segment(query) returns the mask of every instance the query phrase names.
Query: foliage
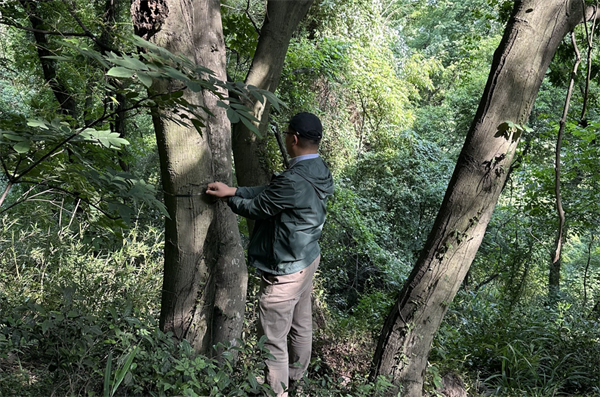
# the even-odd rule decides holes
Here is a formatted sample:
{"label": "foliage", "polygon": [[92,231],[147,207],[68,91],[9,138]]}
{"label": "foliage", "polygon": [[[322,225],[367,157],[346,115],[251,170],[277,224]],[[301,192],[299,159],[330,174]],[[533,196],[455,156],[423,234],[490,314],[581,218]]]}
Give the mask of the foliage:
{"label": "foliage", "polygon": [[[156,106],[170,109],[175,122],[195,125],[202,134],[205,110],[186,101],[183,93],[222,89],[263,100],[263,93],[233,83],[217,81],[206,69],[148,43],[130,39],[128,7],[121,2],[113,20],[106,19],[103,2],[37,2],[36,14],[44,18],[44,30],[81,33],[74,36],[46,35],[49,56],[40,60],[33,34],[13,26],[31,26],[22,2],[0,3],[0,162],[3,168],[2,187],[13,184],[3,207],[0,237],[0,395],[243,395],[251,390],[266,392],[256,381],[265,354],[255,336],[255,295],[250,294],[243,342],[238,345],[240,361],[194,355],[186,343],[178,343],[157,329],[163,248],[161,196],[150,114]],[[272,119],[282,130],[292,113],[311,110],[320,116],[326,129],[321,151],[336,178],[336,194],[330,201],[321,244],[323,257],[315,290],[317,310],[314,359],[299,395],[367,396],[381,394],[387,385],[384,378],[370,384],[366,378],[376,336],[432,225],[457,156],[483,90],[492,56],[513,2],[501,0],[367,2],[358,0],[316,2],[290,45],[277,96],[290,107],[278,107],[275,98]],[[566,41],[555,57],[527,125],[505,124],[522,135],[507,183],[470,272],[435,341],[426,376],[427,393],[440,395],[442,379],[449,374],[465,379],[470,395],[596,395],[600,389],[597,321],[600,296],[598,249],[598,103],[597,68],[583,61],[581,70],[592,67],[588,112],[581,118],[585,81],[577,79],[561,155],[563,200],[567,218],[560,300],[556,306],[546,305],[548,263],[557,224],[553,194],[555,138],[574,55]],[[226,1],[222,6],[229,75],[242,80],[251,62],[266,6],[263,1]],[[76,103],[74,113],[64,112],[42,72],[41,62],[52,64],[58,81]],[[218,94],[231,119],[253,126],[253,119],[229,96]],[[279,149],[271,141],[265,151],[272,169],[281,168]],[[178,86],[169,94],[153,92],[159,79],[167,79]],[[82,31],[75,14],[96,39],[106,38],[103,45]],[[580,26],[574,34],[579,43],[585,43],[585,30]],[[123,108],[126,122],[121,131],[115,125]],[[249,289],[256,294],[255,278]]]}
{"label": "foliage", "polygon": [[[328,214],[329,219],[324,230],[322,244],[324,252],[322,270],[327,281],[327,289],[339,308],[354,307],[360,295],[371,289],[393,293],[399,289],[407,276],[432,225],[451,171],[452,163],[446,154],[433,144],[409,133],[397,140],[396,149],[368,152],[338,181],[335,194],[329,205]],[[384,305],[376,310],[386,310]]]}
{"label": "foliage", "polygon": [[[71,299],[79,299],[72,289],[65,289],[65,301],[58,310],[34,304],[14,308],[9,312],[5,311],[1,320],[1,333],[3,365],[2,395],[51,395],[102,395],[114,395],[120,387],[121,393],[158,396],[171,395],[202,396],[245,396],[249,392],[267,391],[266,386],[259,385],[256,378],[261,360],[249,359],[245,355],[261,356],[254,351],[262,346],[242,345],[234,348],[241,357],[237,365],[233,364],[231,351],[227,349],[219,359],[196,355],[187,341],[176,343],[171,335],[160,333],[152,319],[143,319],[129,306],[122,311],[110,305],[105,305],[105,310],[97,316],[75,307]],[[111,376],[113,362],[116,368],[115,375]]]}
{"label": "foliage", "polygon": [[473,376],[470,386],[494,395],[528,395],[549,396],[561,393],[584,395],[591,393],[600,381],[598,377],[598,332],[596,320],[587,318],[576,304],[565,302],[555,308],[536,301],[512,307],[504,305],[499,294],[491,288],[477,294],[465,292],[460,294],[450,310],[434,344],[431,360],[441,364],[444,369],[469,371]]}

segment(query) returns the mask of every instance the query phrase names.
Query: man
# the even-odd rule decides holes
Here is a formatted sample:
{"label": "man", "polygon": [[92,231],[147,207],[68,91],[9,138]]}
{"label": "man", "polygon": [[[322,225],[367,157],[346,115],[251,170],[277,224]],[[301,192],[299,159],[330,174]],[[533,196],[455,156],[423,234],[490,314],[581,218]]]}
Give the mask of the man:
{"label": "man", "polygon": [[312,279],[320,260],[320,248],[318,242],[326,216],[326,199],[333,194],[333,180],[328,168],[317,153],[322,136],[322,124],[316,115],[304,112],[296,115],[290,120],[285,139],[286,149],[291,158],[290,165],[286,171],[274,177],[269,185],[260,187],[231,187],[219,182],[209,183],[207,194],[224,199],[235,213],[256,221],[248,250],[249,263],[261,272],[261,283],[259,297],[259,336],[265,335],[267,339],[265,344],[274,358],[266,360],[266,380],[278,397],[286,397],[288,385],[302,378],[310,361],[312,342],[312,324],[311,301]]}

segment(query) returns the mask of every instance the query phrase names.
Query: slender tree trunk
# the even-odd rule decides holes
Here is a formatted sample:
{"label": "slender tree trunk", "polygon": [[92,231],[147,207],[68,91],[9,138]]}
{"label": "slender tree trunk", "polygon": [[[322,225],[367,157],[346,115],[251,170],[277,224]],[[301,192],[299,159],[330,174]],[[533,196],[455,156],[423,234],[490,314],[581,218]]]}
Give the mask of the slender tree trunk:
{"label": "slender tree trunk", "polygon": [[[187,339],[198,352],[212,353],[212,345],[221,342],[233,342],[240,337],[245,303],[247,273],[235,215],[220,201],[214,202],[204,194],[208,183],[216,180],[231,183],[232,177],[230,125],[224,109],[216,106],[217,98],[210,93],[196,94],[186,90],[183,96],[191,103],[206,106],[213,115],[206,117],[206,127],[200,135],[193,127],[185,127],[168,120],[166,110],[154,115],[153,119],[156,133],[161,165],[161,173],[166,205],[170,216],[165,225],[165,267],[160,322],[161,329],[172,332],[177,339]],[[174,53],[181,53],[197,63],[213,70],[218,78],[225,80],[225,48],[223,39],[219,0],[161,0],[151,5],[144,2],[143,9],[135,9],[136,1],[132,7],[134,21],[145,18],[153,26],[151,18],[154,14],[139,15],[153,6],[161,11],[160,18],[161,30],[155,33],[146,31],[155,43]],[[163,83],[158,89],[167,90],[173,87]]]}
{"label": "slender tree trunk", "polygon": [[[261,29],[258,45],[250,69],[246,78],[245,83],[274,93],[279,82],[290,40],[299,23],[309,10],[313,0],[307,1],[268,1],[266,20]],[[242,123],[236,123],[233,128],[233,147],[237,181],[240,186],[254,186],[267,184],[270,179],[270,171],[261,160],[263,156],[261,150],[265,145],[265,141],[259,138]],[[269,110],[268,102],[261,103],[257,101],[246,105],[254,110],[254,115],[261,121],[259,129],[263,134],[268,130]]]}
{"label": "slender tree trunk", "polygon": [[422,395],[423,378],[432,341],[446,312],[471,264],[480,244],[510,167],[520,135],[518,130],[499,131],[499,127],[507,120],[522,126],[526,123],[543,78],[556,49],[566,34],[577,24],[583,21],[582,1],[578,0],[517,0],[499,47],[496,51],[485,90],[461,153],[433,228],[420,257],[399,295],[398,301],[387,318],[375,353],[373,375],[388,375],[394,384],[403,386],[403,396],[417,397]]}
{"label": "slender tree trunk", "polygon": [[[53,55],[49,48],[49,43],[45,34],[40,32],[32,32],[34,37],[39,60],[41,64],[44,78],[48,84],[59,104],[61,112],[74,118],[76,117],[76,106],[75,101],[64,84],[58,79],[56,71],[56,61],[45,57]],[[34,29],[42,27],[44,23],[42,19],[37,13],[38,2],[31,0],[20,0],[21,5],[28,13],[28,18],[31,24]]]}
{"label": "slender tree trunk", "polygon": [[[590,236],[590,240],[588,244],[588,253],[586,265],[584,273],[583,282],[584,297],[583,298],[583,305],[584,309],[587,304],[587,284],[588,274],[592,256],[592,249],[594,241],[595,236],[592,231]],[[0,204],[1,206],[1,201]]]}
{"label": "slender tree trunk", "polygon": [[562,249],[565,232],[565,213],[562,205],[561,184],[560,180],[561,174],[561,160],[562,142],[571,100],[575,79],[581,59],[579,50],[577,46],[576,40],[573,32],[571,32],[571,39],[576,58],[571,74],[570,81],[565,100],[562,117],[559,122],[559,128],[555,152],[555,185],[554,189],[556,201],[556,207],[558,219],[558,225],[557,234],[555,240],[555,250],[551,255],[551,261],[549,271],[549,287],[548,294],[551,301],[556,302],[560,289],[560,275],[561,269]]}

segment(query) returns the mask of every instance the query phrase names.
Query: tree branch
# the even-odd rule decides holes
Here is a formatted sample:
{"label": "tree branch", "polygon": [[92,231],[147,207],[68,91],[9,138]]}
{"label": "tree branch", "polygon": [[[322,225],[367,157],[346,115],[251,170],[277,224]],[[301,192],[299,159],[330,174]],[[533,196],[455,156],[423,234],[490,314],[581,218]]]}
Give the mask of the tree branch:
{"label": "tree branch", "polygon": [[[53,185],[42,182],[23,180],[18,183],[31,184],[38,186],[43,186],[49,189],[39,194],[51,192],[53,190],[55,190],[69,195],[85,203],[99,211],[110,219],[115,220],[119,219],[119,217],[115,217],[111,215],[104,210],[96,204],[87,199],[80,197],[80,192],[72,192],[66,189]],[[14,203],[10,206],[1,211],[0,210],[0,214],[4,213],[17,205],[32,199],[31,197],[27,197]]]}
{"label": "tree branch", "polygon": [[584,278],[583,282],[584,292],[583,306],[584,308],[587,303],[587,283],[588,273],[591,261],[591,256],[592,258],[591,252],[594,241],[595,236],[592,232],[591,236],[590,241],[588,245],[588,256],[584,274]]}
{"label": "tree branch", "polygon": [[120,55],[121,53],[120,51],[111,47],[97,38],[85,25],[77,15],[75,11],[74,7],[71,3],[66,0],[61,0],[66,6],[69,12],[69,13],[89,38],[93,40],[95,44],[99,46],[102,50],[114,52],[115,54]]}
{"label": "tree branch", "polygon": [[88,34],[84,33],[72,32],[65,32],[46,30],[27,27],[19,24],[6,21],[0,19],[0,24],[13,27],[22,30],[34,33],[37,33],[47,35],[53,35],[67,37],[88,37]]}
{"label": "tree branch", "polygon": [[[260,35],[260,30],[252,18],[249,11],[250,5],[250,0],[247,0],[247,2],[245,12],[246,15],[255,29],[258,35],[259,37]],[[268,18],[268,15],[266,15],[266,18]]]}
{"label": "tree branch", "polygon": [[[585,28],[587,43],[587,71],[585,89],[581,114],[580,119],[580,123],[584,121],[587,108],[589,93],[589,89],[591,77],[591,70],[593,43],[594,32],[595,30],[597,18],[597,10],[599,2],[597,1],[594,10],[591,30],[588,30],[587,20],[583,23]],[[582,0],[583,6],[585,6],[585,0]]]}
{"label": "tree branch", "polygon": [[7,185],[1,197],[0,198],[0,206],[1,208],[2,204],[7,196],[13,185],[13,183],[12,181],[8,181]]}
{"label": "tree branch", "polygon": [[576,41],[574,32],[572,30],[571,35],[571,39],[576,57],[576,60],[572,70],[571,77],[565,101],[562,118],[560,120],[560,124],[555,152],[555,187],[556,205],[559,221],[558,231],[555,243],[556,248],[552,260],[552,264],[556,263],[560,260],[564,227],[565,221],[565,214],[562,205],[560,185],[561,167],[561,150],[563,137],[573,89],[575,77],[581,60],[580,53]]}
{"label": "tree branch", "polygon": [[286,155],[285,147],[282,141],[281,136],[279,132],[278,126],[274,123],[271,124],[274,126],[274,131],[273,131],[275,136],[282,156],[282,160],[285,168],[287,169],[289,167],[289,163],[287,158]]}
{"label": "tree branch", "polygon": [[17,176],[13,178],[12,182],[14,183],[18,182],[21,178],[27,174],[33,169],[48,158],[66,144],[83,132],[86,128],[91,128],[100,123],[115,115],[119,112],[125,112],[137,109],[142,107],[141,103],[147,100],[149,100],[155,97],[160,96],[160,94],[155,94],[155,95],[142,99],[138,101],[132,106],[128,108],[123,109],[119,109],[113,112],[106,114],[102,117],[89,124],[82,127],[77,131],[59,143],[39,159],[33,163],[27,168]]}

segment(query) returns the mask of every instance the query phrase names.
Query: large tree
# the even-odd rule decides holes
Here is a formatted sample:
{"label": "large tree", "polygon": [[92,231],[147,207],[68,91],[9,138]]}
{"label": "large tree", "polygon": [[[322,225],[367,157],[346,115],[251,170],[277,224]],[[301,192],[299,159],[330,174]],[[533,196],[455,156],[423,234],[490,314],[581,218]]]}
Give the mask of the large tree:
{"label": "large tree", "polygon": [[[303,1],[268,1],[267,12],[261,29],[256,51],[246,78],[245,83],[274,93],[278,85],[291,38],[299,23],[309,10],[313,0],[305,0]],[[270,177],[270,172],[261,160],[265,153],[261,149],[265,144],[265,140],[261,139],[242,122],[234,124],[233,133],[233,150],[236,169],[236,178],[240,186],[252,186],[268,184]],[[253,109],[255,117],[261,121],[259,128],[263,133],[268,130],[270,107],[268,102],[255,101],[247,105]]]}
{"label": "large tree", "polygon": [[423,379],[433,338],[443,318],[474,258],[502,189],[518,143],[549,64],[557,48],[565,36],[578,24],[592,16],[595,10],[580,0],[516,0],[502,40],[494,56],[488,80],[476,114],[470,128],[436,220],[423,250],[386,321],[375,353],[373,375],[388,375],[395,384],[403,386],[404,396],[422,396]]}
{"label": "large tree", "polygon": [[[195,129],[171,122],[169,113],[154,114],[154,123],[159,149],[165,203],[170,215],[166,222],[165,269],[161,315],[161,329],[174,332],[176,337],[190,341],[198,351],[209,351],[209,347],[219,342],[230,342],[240,336],[244,310],[247,274],[236,219],[223,203],[212,203],[203,196],[206,185],[214,180],[232,184],[231,130],[225,109],[217,106],[217,98],[207,91],[200,95],[185,90],[185,98],[192,104],[206,107],[211,113],[206,115],[204,132],[200,135]],[[144,1],[134,0],[132,4],[132,15],[137,33],[174,53],[180,53],[215,72],[215,78],[226,80],[226,61],[219,1],[184,2],[164,0]],[[274,93],[277,86],[292,33],[311,5],[311,0],[294,2],[269,1],[256,51],[245,83]],[[240,185],[251,185],[268,183],[267,173],[260,165],[256,136],[245,123],[239,122],[235,126],[234,139],[236,143],[234,151]],[[265,131],[269,112],[269,101],[247,102]],[[159,90],[167,92],[178,89],[163,83]]]}
{"label": "large tree", "polygon": [[[172,331],[175,337],[188,340],[197,351],[211,353],[211,347],[220,342],[231,342],[240,336],[245,304],[247,272],[235,215],[223,203],[210,200],[204,194],[208,183],[217,180],[231,183],[232,177],[230,126],[225,109],[217,106],[218,97],[207,91],[196,93],[184,89],[184,97],[189,103],[206,108],[211,113],[204,116],[205,126],[200,134],[194,127],[174,122],[168,110],[155,111],[153,121],[158,145],[165,202],[169,214],[165,226],[165,266],[161,308],[160,324],[163,331]],[[226,60],[219,0],[189,1],[164,0],[151,2],[133,1],[132,14],[137,33],[174,53],[182,54],[196,63],[214,71],[216,79],[226,80]],[[175,82],[163,83],[154,88],[160,92],[177,91],[181,87],[174,87]]]}

